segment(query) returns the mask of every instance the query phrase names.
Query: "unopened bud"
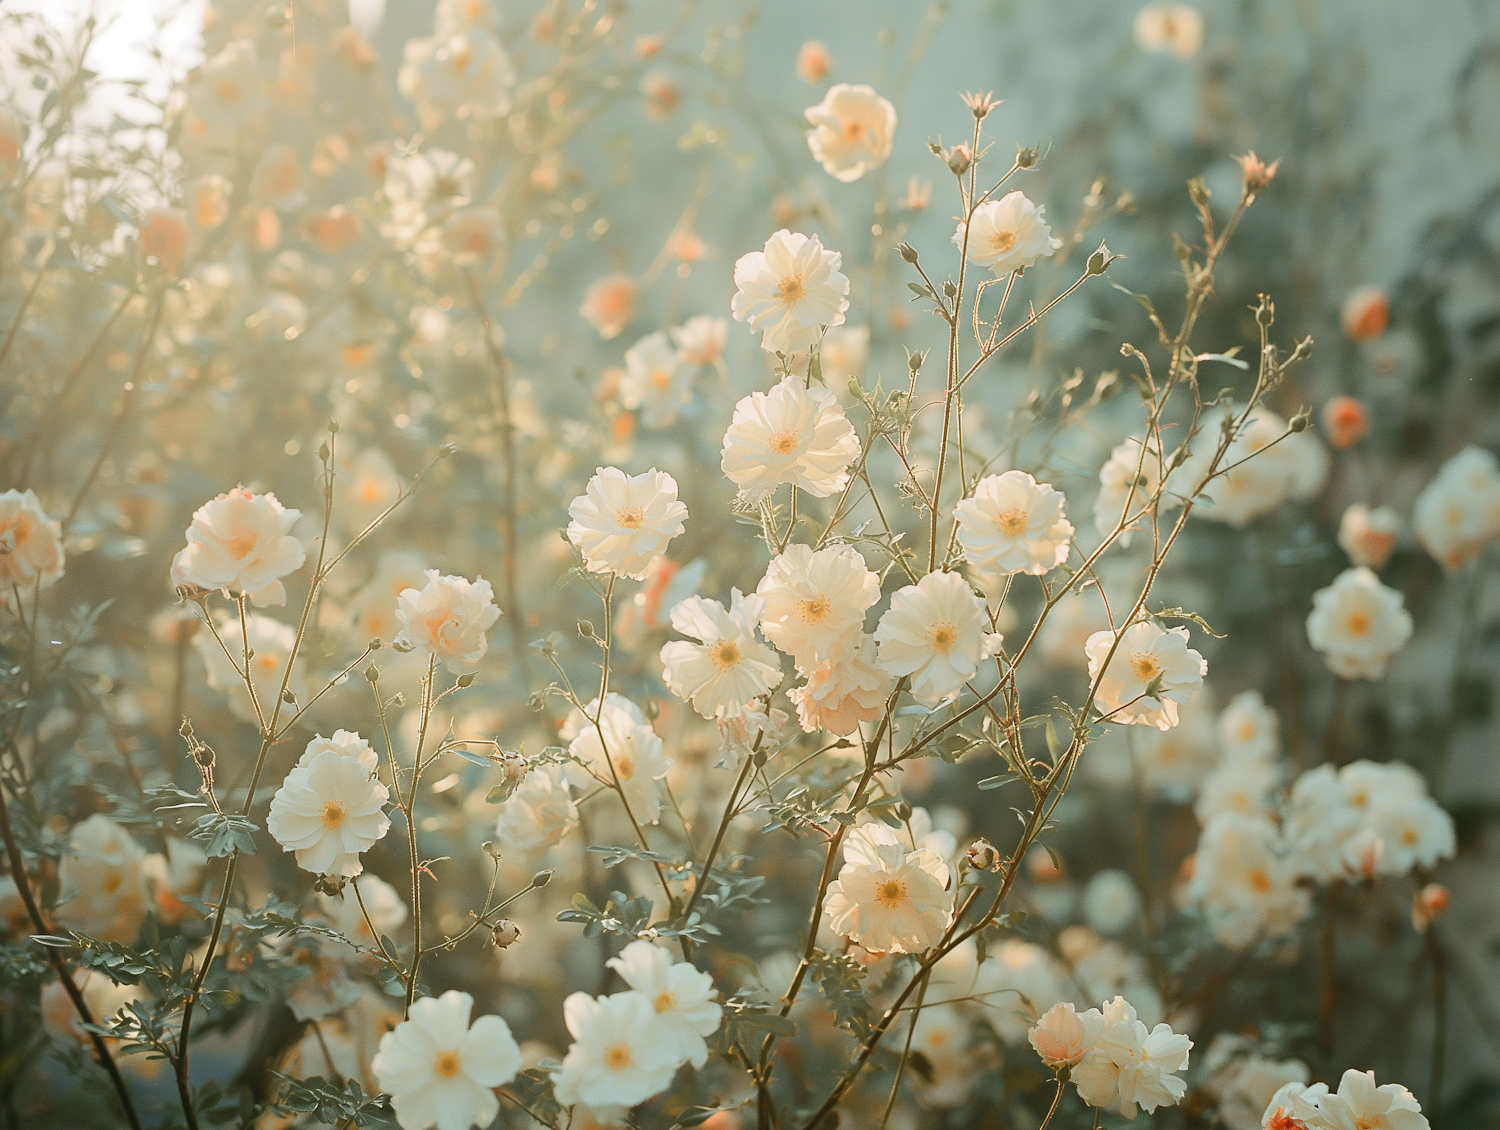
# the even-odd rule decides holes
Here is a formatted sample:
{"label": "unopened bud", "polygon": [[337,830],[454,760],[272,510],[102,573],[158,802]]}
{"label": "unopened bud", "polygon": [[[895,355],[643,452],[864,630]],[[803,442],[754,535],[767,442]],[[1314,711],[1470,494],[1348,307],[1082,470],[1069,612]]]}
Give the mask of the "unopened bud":
{"label": "unopened bud", "polygon": [[577,629],[580,635],[586,638],[593,638],[595,634],[595,629],[590,621],[581,619],[577,623]]}
{"label": "unopened bud", "polygon": [[1194,204],[1204,208],[1209,202],[1211,192],[1202,178],[1195,177],[1188,180],[1188,188],[1190,196]]}
{"label": "unopened bud", "polygon": [[1017,147],[1016,165],[1022,169],[1029,169],[1035,166],[1039,159],[1040,151],[1036,146]]}
{"label": "unopened bud", "polygon": [[967,144],[959,143],[948,150],[943,156],[951,171],[956,175],[961,175],[973,165],[973,152]]}
{"label": "unopened bud", "polygon": [[1443,884],[1433,883],[1422,888],[1415,894],[1412,909],[1412,919],[1415,930],[1423,932],[1448,909],[1451,901],[1451,893]]}
{"label": "unopened bud", "polygon": [[1310,422],[1310,413],[1305,410],[1299,412],[1289,420],[1289,428],[1292,432],[1298,433],[1306,430]]}
{"label": "unopened bud", "polygon": [[998,870],[1000,863],[1000,853],[990,842],[983,838],[978,838],[967,849],[966,857],[970,866],[979,871],[991,871]]}
{"label": "unopened bud", "polygon": [[502,919],[493,928],[491,934],[491,942],[499,949],[505,949],[516,943],[521,938],[521,932],[517,924],[512,919]]}
{"label": "unopened bud", "polygon": [[315,892],[333,897],[339,896],[349,880],[346,876],[330,874],[320,874],[314,883]]}
{"label": "unopened bud", "polygon": [[894,813],[898,819],[904,822],[910,821],[913,812],[912,807],[909,803],[903,800],[896,803],[894,807]]}
{"label": "unopened bud", "polygon": [[1086,273],[1091,276],[1103,274],[1114,257],[1102,241],[1100,247],[1087,259]]}
{"label": "unopened bud", "polygon": [[499,756],[499,764],[502,772],[507,780],[516,781],[525,777],[528,771],[526,759],[519,752],[505,751]]}
{"label": "unopened bud", "polygon": [[1306,360],[1313,353],[1313,339],[1309,336],[1298,342],[1293,352],[1292,359],[1296,361]]}
{"label": "unopened bud", "polygon": [[554,874],[553,870],[549,869],[538,872],[533,876],[531,884],[533,888],[539,888],[547,885],[551,880]]}
{"label": "unopened bud", "polygon": [[914,248],[907,242],[903,242],[897,245],[897,249],[901,256],[907,263],[914,264],[918,263],[918,254]]}
{"label": "unopened bud", "polygon": [[1255,309],[1256,319],[1259,325],[1267,328],[1273,324],[1275,316],[1274,304],[1266,294],[1260,294],[1259,303]]}

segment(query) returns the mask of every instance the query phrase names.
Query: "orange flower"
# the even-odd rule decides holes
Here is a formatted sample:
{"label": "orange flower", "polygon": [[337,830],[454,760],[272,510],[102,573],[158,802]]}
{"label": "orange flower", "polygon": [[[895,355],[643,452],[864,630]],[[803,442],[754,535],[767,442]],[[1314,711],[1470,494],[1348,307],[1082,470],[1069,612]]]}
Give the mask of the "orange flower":
{"label": "orange flower", "polygon": [[1348,296],[1342,308],[1342,323],[1344,331],[1350,338],[1358,342],[1370,341],[1384,333],[1389,321],[1389,300],[1383,289],[1371,286],[1357,288]]}
{"label": "orange flower", "polygon": [[1350,396],[1340,396],[1329,399],[1322,411],[1322,423],[1331,446],[1340,450],[1347,449],[1359,441],[1366,433],[1368,425],[1367,413],[1359,400]]}
{"label": "orange flower", "polygon": [[356,243],[360,236],[360,225],[357,215],[340,204],[330,209],[310,211],[304,215],[301,225],[303,238],[314,244],[326,254],[338,254]]}
{"label": "orange flower", "polygon": [[815,85],[824,81],[833,69],[834,61],[825,44],[816,40],[809,40],[804,43],[799,50],[796,62],[796,72],[801,80],[811,85]]}
{"label": "orange flower", "polygon": [[580,314],[593,325],[603,339],[608,340],[618,336],[634,317],[639,289],[635,280],[626,274],[613,274],[595,281],[587,290]]}
{"label": "orange flower", "polygon": [[179,209],[157,208],[146,212],[139,230],[140,252],[149,260],[155,260],[155,265],[168,276],[176,276],[187,256],[192,234],[186,215]]}

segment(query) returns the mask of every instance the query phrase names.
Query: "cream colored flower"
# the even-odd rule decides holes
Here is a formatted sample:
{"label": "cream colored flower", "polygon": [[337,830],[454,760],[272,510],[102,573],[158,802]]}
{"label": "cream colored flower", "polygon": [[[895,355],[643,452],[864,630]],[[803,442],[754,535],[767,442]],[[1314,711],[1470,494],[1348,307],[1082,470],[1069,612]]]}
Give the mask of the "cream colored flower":
{"label": "cream colored flower", "polygon": [[504,1019],[491,1014],[469,1022],[474,1000],[469,994],[451,990],[436,998],[422,998],[412,1002],[409,1018],[384,1035],[370,1068],[381,1090],[388,1092],[402,1130],[467,1130],[491,1126],[501,1105],[494,1091],[512,1080],[522,1067],[521,1052]]}
{"label": "cream colored flower", "polygon": [[850,645],[862,630],[866,611],[880,599],[879,577],[868,569],[861,554],[851,546],[839,545],[816,551],[801,543],[792,544],[772,560],[756,591],[765,604],[760,629],[769,642],[793,657],[800,669],[812,669],[827,661],[838,649]]}
{"label": "cream colored flower", "polygon": [[934,852],[923,848],[912,852],[891,828],[877,822],[853,829],[844,840],[844,866],[827,891],[825,911],[830,929],[872,952],[922,953],[938,942],[952,919],[952,894],[947,889],[951,877],[947,864]]}
{"label": "cream colored flower", "polygon": [[1143,50],[1152,53],[1168,51],[1182,59],[1190,58],[1200,50],[1204,36],[1203,18],[1195,8],[1181,4],[1152,4],[1138,11],[1134,24],[1134,34],[1137,45]]}
{"label": "cream colored flower", "polygon": [[[1256,407],[1237,429],[1235,436],[1218,463],[1221,472],[1208,480],[1209,465],[1219,442],[1226,411],[1217,410],[1206,413],[1194,443],[1195,453],[1172,475],[1184,497],[1201,492],[1194,514],[1239,528],[1279,508],[1289,499],[1306,500],[1320,491],[1327,473],[1328,457],[1322,442],[1310,431],[1292,434],[1286,421],[1263,407]],[[1226,414],[1237,421],[1245,409],[1233,405]]]}
{"label": "cream colored flower", "polygon": [[859,634],[856,641],[834,652],[826,662],[804,672],[805,684],[787,691],[789,700],[797,706],[800,725],[805,732],[812,733],[821,728],[838,737],[845,737],[856,733],[861,722],[871,722],[881,717],[892,686],[891,676],[877,665],[877,646],[873,636]]}
{"label": "cream colored flower", "polygon": [[484,120],[502,117],[510,111],[515,74],[507,53],[493,34],[483,28],[473,27],[453,35],[416,38],[406,41],[402,66],[398,73],[398,87],[403,96],[415,103],[424,128],[433,130],[449,117]]}
{"label": "cream colored flower", "polygon": [[970,563],[989,573],[1042,575],[1066,561],[1074,529],[1064,515],[1065,498],[1062,492],[1018,470],[983,477],[976,486],[972,495],[956,504],[957,539]]}
{"label": "cream colored flower", "polygon": [[970,224],[960,223],[953,237],[954,244],[965,251],[969,262],[990,268],[998,277],[1030,267],[1041,257],[1049,257],[1062,246],[1062,241],[1052,236],[1044,217],[1044,206],[1036,205],[1017,189],[997,200],[987,201],[975,208]]}
{"label": "cream colored flower", "polygon": [[298,866],[315,874],[358,875],[364,870],[359,856],[387,833],[391,823],[383,810],[390,792],[356,756],[348,756],[336,748],[323,748],[307,762],[292,768],[272,800],[266,829],[285,851],[295,851]]}
{"label": "cream colored flower", "polygon": [[763,251],[749,252],[736,261],[734,276],[737,291],[731,303],[734,320],[747,321],[753,330],[763,332],[762,348],[769,352],[791,353],[816,343],[825,328],[842,324],[848,307],[849,279],[839,272],[841,254],[824,250],[819,238],[781,229],[768,238]]}
{"label": "cream colored flower", "polygon": [[1394,511],[1387,507],[1369,507],[1362,504],[1353,504],[1346,509],[1341,519],[1337,536],[1338,543],[1354,565],[1368,567],[1375,570],[1381,569],[1394,551],[1400,531],[1400,519]]}
{"label": "cream colored flower", "polygon": [[[246,688],[242,665],[247,644],[250,654],[248,668],[256,699],[267,724],[276,708],[284,676],[296,638],[293,627],[254,612],[246,617],[248,640],[237,615],[218,619],[218,639],[209,631],[200,629],[191,640],[204,663],[208,685],[227,694],[231,711],[245,722],[258,723],[259,718]],[[287,689],[300,702],[305,701],[307,682],[303,666],[297,666],[287,681]]]}
{"label": "cream colored flower", "polygon": [[586,493],[575,498],[569,506],[568,540],[581,551],[588,571],[644,579],[654,559],[665,550],[670,540],[682,532],[688,515],[686,506],[678,500],[677,482],[668,474],[654,470],[631,477],[616,467],[599,468],[587,484]]}
{"label": "cream colored flower", "polygon": [[1028,1040],[1046,1065],[1053,1069],[1076,1066],[1091,1049],[1104,1028],[1103,1017],[1096,1008],[1080,1015],[1071,1001],[1053,1005],[1027,1033]]}
{"label": "cream colored flower", "polygon": [[423,587],[405,589],[398,598],[395,616],[402,629],[396,638],[433,657],[456,673],[471,668],[485,656],[488,645],[486,632],[499,618],[500,610],[494,603],[491,585],[480,576],[472,582],[462,577],[440,575],[437,569],[425,570],[426,582]]}
{"label": "cream colored flower", "polygon": [[581,1103],[594,1108],[631,1107],[661,1092],[670,1084],[680,1062],[675,1056],[677,1044],[658,1038],[657,1014],[651,1002],[639,992],[631,991],[597,999],[579,991],[564,1000],[564,1019],[574,1040],[560,1067],[553,1073],[555,1098],[563,1107]]}
{"label": "cream colored flower", "polygon": [[1217,723],[1218,740],[1226,759],[1272,759],[1280,750],[1279,720],[1276,712],[1267,705],[1259,691],[1251,690],[1237,695],[1220,714]]}
{"label": "cream colored flower", "polygon": [[834,64],[831,54],[825,44],[817,40],[808,40],[803,43],[799,49],[796,62],[796,71],[799,78],[808,85],[816,85],[824,81],[831,72]]}
{"label": "cream colored flower", "polygon": [[895,593],[876,630],[879,666],[894,677],[909,677],[912,696],[925,703],[935,704],[958,693],[966,682],[975,675],[981,662],[998,654],[1003,639],[991,631],[985,604],[962,577],[954,573],[932,572]]}
{"label": "cream colored flower", "polygon": [[606,962],[635,991],[650,1002],[655,1014],[655,1032],[659,1041],[670,1046],[672,1057],[701,1068],[707,1060],[708,1049],[705,1038],[717,1031],[724,1009],[714,1000],[718,996],[712,976],[698,970],[689,962],[675,962],[667,951],[649,942],[637,940],[624,947],[618,956]]}
{"label": "cream colored flower", "polygon": [[[1101,536],[1108,537],[1119,525],[1123,531],[1117,541],[1122,548],[1128,546],[1133,533],[1157,505],[1156,496],[1166,471],[1163,458],[1154,443],[1144,444],[1132,436],[1115,447],[1100,471],[1100,489],[1095,499],[1094,510],[1096,528]],[[1171,496],[1164,495],[1161,501],[1170,505]]]}
{"label": "cream colored flower", "polygon": [[44,588],[63,576],[65,559],[60,524],[48,517],[35,493],[29,489],[23,492],[12,489],[0,494],[0,585],[25,589],[39,582]]}
{"label": "cream colored flower", "polygon": [[1311,909],[1309,892],[1298,886],[1296,864],[1274,825],[1263,815],[1227,811],[1212,818],[1202,832],[1194,861],[1193,874],[1186,893],[1187,900],[1201,909],[1216,938],[1228,948],[1241,951],[1263,938],[1283,938],[1291,934]]}
{"label": "cream colored flower", "polygon": [[1102,1028],[1092,1047],[1074,1068],[1071,1076],[1081,1098],[1091,1106],[1114,1110],[1132,1120],[1139,1108],[1149,1113],[1163,1106],[1176,1105],[1186,1092],[1186,1084],[1176,1073],[1187,1069],[1192,1041],[1186,1036],[1173,1032],[1166,1023],[1149,1030],[1137,1017],[1135,1009],[1119,995],[1102,1006]]}
{"label": "cream colored flower", "polygon": [[603,340],[610,340],[618,336],[635,316],[640,286],[632,277],[622,274],[613,274],[597,280],[586,291],[584,302],[580,309],[580,315],[593,326]]}
{"label": "cream colored flower", "polygon": [[300,511],[284,508],[273,494],[258,494],[241,486],[204,504],[194,513],[192,523],[186,532],[187,546],[174,557],[171,573],[175,584],[248,595],[257,604],[284,604],[285,594],[282,578],[302,567],[306,557],[303,545],[289,533],[301,516]]}
{"label": "cream colored flower", "polygon": [[1500,465],[1489,451],[1469,445],[1449,460],[1417,498],[1414,513],[1414,531],[1424,548],[1448,570],[1457,570],[1476,558],[1500,531]]}
{"label": "cream colored flower", "polygon": [[1098,680],[1094,703],[1106,720],[1124,724],[1145,724],[1164,730],[1179,724],[1179,707],[1189,701],[1201,685],[1208,665],[1199,653],[1188,647],[1189,635],[1186,628],[1164,629],[1147,620],[1124,629],[1115,648],[1115,632],[1103,631],[1090,636],[1085,645],[1090,680]]}
{"label": "cream colored flower", "polygon": [[807,134],[808,145],[814,157],[832,177],[843,182],[857,181],[866,172],[884,163],[890,156],[896,124],[896,113],[892,104],[868,86],[839,83],[828,89],[821,103],[806,110],[805,117],[815,128]]}
{"label": "cream colored flower", "polygon": [[143,866],[148,854],[124,827],[98,812],[72,829],[67,852],[58,868],[63,900],[56,909],[59,921],[85,935],[104,941],[133,943],[149,908],[149,891]]}
{"label": "cream colored flower", "polygon": [[[400,497],[402,488],[399,476],[389,456],[380,448],[372,446],[364,449],[339,469],[341,473],[335,480],[337,493],[333,514],[350,532],[359,533],[393,506]],[[346,463],[342,456],[339,463]]]}
{"label": "cream colored flower", "polygon": [[496,823],[496,837],[502,849],[510,852],[531,853],[556,845],[578,825],[578,810],[570,791],[567,778],[562,766],[548,765],[531,770],[516,791],[504,801]]}
{"label": "cream colored flower", "polygon": [[610,692],[601,711],[598,700],[589,703],[581,714],[575,710],[569,721],[568,729],[575,734],[568,747],[571,754],[589,768],[595,780],[611,786],[617,782],[636,819],[648,823],[656,823],[660,816],[663,796],[661,782],[674,763],[664,756],[662,740],[637,705],[621,695]]}
{"label": "cream colored flower", "polygon": [[695,710],[705,718],[727,719],[738,715],[781,683],[782,673],[776,654],[757,639],[756,626],[763,613],[764,601],[754,593],[746,597],[734,588],[730,610],[717,601],[694,596],[681,601],[671,612],[672,629],[699,642],[673,641],[664,645],[659,656],[664,665],[663,678],[670,690],[681,699],[691,701]]}
{"label": "cream colored flower", "polygon": [[184,897],[197,897],[207,859],[205,852],[194,843],[173,838],[166,840],[165,853],[152,853],[142,862],[141,869],[150,891],[154,911],[161,923],[176,924],[197,913]]}
{"label": "cream colored flower", "polygon": [[1383,585],[1371,570],[1361,566],[1344,570],[1332,584],[1314,594],[1312,610],[1307,619],[1307,633],[1311,646],[1322,653],[1330,669],[1343,678],[1379,679],[1384,676],[1393,655],[1403,648],[1413,633],[1412,618],[1404,607],[1401,593]]}
{"label": "cream colored flower", "polygon": [[1341,1078],[1337,1092],[1322,1094],[1317,1100],[1318,1115],[1307,1125],[1312,1130],[1428,1130],[1429,1124],[1414,1096],[1404,1087],[1395,1083],[1376,1086],[1374,1071],[1348,1069]]}
{"label": "cream colored flower", "polygon": [[741,497],[752,503],[760,501],[785,482],[816,497],[826,497],[844,489],[849,480],[848,468],[859,458],[860,441],[832,393],[821,387],[806,388],[800,378],[787,377],[766,393],[754,393],[737,402],[731,424],[725,435],[720,462],[725,475],[740,488]]}
{"label": "cream colored flower", "polygon": [[641,421],[649,428],[665,427],[675,422],[683,406],[691,400],[695,373],[694,364],[670,344],[666,333],[659,331],[638,340],[625,354],[625,372],[620,384],[620,403],[627,409],[642,410]]}
{"label": "cream colored flower", "polygon": [[699,315],[688,319],[682,325],[671,330],[670,335],[680,354],[690,364],[702,366],[716,365],[721,358],[727,343],[728,326],[725,318]]}

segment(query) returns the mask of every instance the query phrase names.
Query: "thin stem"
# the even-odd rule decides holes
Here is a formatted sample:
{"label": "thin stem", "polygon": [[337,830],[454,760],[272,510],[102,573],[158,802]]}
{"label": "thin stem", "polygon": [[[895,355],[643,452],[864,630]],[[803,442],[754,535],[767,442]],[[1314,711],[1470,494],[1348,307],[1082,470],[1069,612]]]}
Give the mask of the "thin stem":
{"label": "thin stem", "polygon": [[417,843],[417,829],[414,810],[417,791],[421,773],[423,751],[432,708],[432,691],[437,659],[432,654],[424,684],[418,736],[412,770],[410,788],[404,814],[407,821],[412,911],[414,934],[412,963],[407,977],[402,1019],[408,1018],[415,993],[420,962],[423,955],[422,944],[422,921],[420,891],[420,866]]}

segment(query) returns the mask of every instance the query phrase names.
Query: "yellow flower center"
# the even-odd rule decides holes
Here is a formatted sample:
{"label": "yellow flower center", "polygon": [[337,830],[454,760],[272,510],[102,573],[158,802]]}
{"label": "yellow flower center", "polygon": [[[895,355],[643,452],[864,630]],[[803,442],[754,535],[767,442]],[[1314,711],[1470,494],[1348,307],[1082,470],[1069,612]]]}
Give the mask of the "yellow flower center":
{"label": "yellow flower center", "polygon": [[1247,882],[1250,888],[1258,894],[1267,894],[1271,888],[1271,880],[1267,872],[1261,868],[1254,868],[1247,874]]}
{"label": "yellow flower center", "polygon": [[1379,1130],[1384,1124],[1380,1116],[1372,1114],[1359,1115],[1355,1123],[1356,1130]]}
{"label": "yellow flower center", "polygon": [[1018,508],[1006,511],[999,514],[996,519],[996,524],[1001,531],[1008,536],[1015,537],[1024,532],[1028,523],[1028,515],[1026,511]]}
{"label": "yellow flower center", "polygon": [[1408,828],[1402,832],[1401,837],[1402,842],[1408,846],[1412,846],[1416,844],[1418,838],[1415,830]]}
{"label": "yellow flower center", "polygon": [[732,640],[724,640],[715,645],[711,650],[711,657],[716,666],[722,670],[726,670],[735,666],[740,662],[741,656],[737,643]]}
{"label": "yellow flower center", "polygon": [[623,782],[632,779],[635,771],[635,764],[633,758],[627,755],[625,756],[617,756],[613,758],[616,774]]}
{"label": "yellow flower center", "polygon": [[667,390],[671,382],[671,374],[668,370],[662,369],[658,369],[651,372],[649,377],[649,381],[653,388],[659,391],[663,391]]}
{"label": "yellow flower center", "polygon": [[226,547],[236,560],[242,559],[254,550],[258,541],[258,535],[248,532],[236,535],[226,540]]}
{"label": "yellow flower center", "polygon": [[340,828],[347,816],[347,806],[336,800],[330,800],[325,802],[320,814],[320,820],[325,829],[334,830]]}
{"label": "yellow flower center", "polygon": [[865,127],[860,121],[846,121],[843,126],[843,134],[846,140],[853,142],[859,139],[864,132]]}
{"label": "yellow flower center", "polygon": [[946,652],[956,643],[958,636],[957,628],[951,623],[945,622],[940,622],[931,626],[928,637],[930,645],[939,652]]}
{"label": "yellow flower center", "polygon": [[877,888],[876,895],[877,901],[882,905],[889,908],[893,908],[905,901],[907,892],[905,884],[895,879],[890,879],[883,883]]}
{"label": "yellow flower center", "polygon": [[123,876],[117,872],[111,872],[106,877],[103,884],[104,890],[111,895],[115,894],[121,886],[123,881]]}
{"label": "yellow flower center", "polygon": [[663,992],[655,998],[653,1003],[656,1011],[660,1013],[668,1011],[676,1007],[676,1001],[674,995],[669,992]]}
{"label": "yellow flower center", "polygon": [[604,1051],[603,1060],[605,1066],[613,1070],[621,1070],[631,1065],[633,1058],[629,1045],[621,1043],[612,1045]]}
{"label": "yellow flower center", "polygon": [[1158,658],[1149,652],[1130,657],[1129,664],[1132,671],[1141,683],[1148,684],[1163,672]]}
{"label": "yellow flower center", "polygon": [[1016,232],[1009,230],[998,230],[990,238],[991,249],[998,254],[1002,254],[1011,250],[1017,242]]}
{"label": "yellow flower center", "polygon": [[820,595],[816,598],[800,600],[798,607],[799,615],[803,622],[812,623],[819,623],[826,619],[832,610],[832,603],[827,596]]}
{"label": "yellow flower center", "polygon": [[214,93],[219,100],[227,104],[232,104],[238,101],[241,93],[239,84],[230,79],[221,79],[214,86]]}
{"label": "yellow flower center", "polygon": [[777,293],[782,302],[789,304],[793,303],[804,297],[805,292],[802,280],[796,276],[788,276],[780,280],[777,289]]}
{"label": "yellow flower center", "polygon": [[439,1078],[446,1079],[452,1078],[461,1071],[461,1058],[456,1050],[447,1050],[439,1053],[434,1063],[434,1072]]}
{"label": "yellow flower center", "polygon": [[1349,614],[1346,621],[1346,628],[1351,635],[1362,636],[1370,630],[1372,623],[1372,618],[1368,613],[1360,611]]}
{"label": "yellow flower center", "polygon": [[633,506],[625,506],[618,511],[616,520],[618,525],[627,529],[638,529],[642,527],[644,520],[644,514],[641,508]]}
{"label": "yellow flower center", "polygon": [[782,455],[792,454],[798,446],[798,434],[794,431],[786,431],[773,435],[770,439],[768,444],[770,451]]}

